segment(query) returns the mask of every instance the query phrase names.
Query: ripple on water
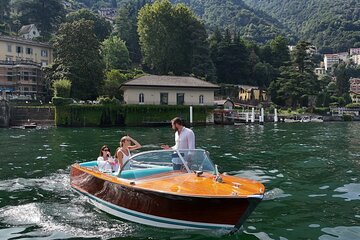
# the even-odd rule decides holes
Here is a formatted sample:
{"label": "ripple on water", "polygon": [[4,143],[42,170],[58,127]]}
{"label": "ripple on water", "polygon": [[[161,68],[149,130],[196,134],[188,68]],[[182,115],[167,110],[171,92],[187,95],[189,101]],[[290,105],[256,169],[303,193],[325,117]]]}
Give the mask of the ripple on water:
{"label": "ripple on water", "polygon": [[[85,200],[80,198],[74,200],[76,204],[66,203],[33,203],[16,206],[10,206],[0,209],[0,218],[3,223],[15,226],[25,226],[23,225],[35,226],[39,229],[31,233],[35,235],[42,234],[67,233],[68,237],[74,236],[79,237],[97,237],[106,238],[129,235],[130,233],[134,231],[134,227],[130,224],[119,221],[115,219],[110,219],[106,214],[94,214],[92,208],[87,208],[83,207]],[[50,239],[60,239],[58,238],[47,238]],[[20,236],[24,237],[24,233]]]}
{"label": "ripple on water", "polygon": [[350,183],[336,189],[333,191],[340,192],[344,192],[344,194],[339,194],[333,195],[331,196],[335,197],[345,198],[345,201],[360,200],[360,184],[356,183]]}
{"label": "ripple on water", "polygon": [[283,198],[288,197],[293,195],[289,194],[286,194],[282,189],[278,188],[275,188],[271,190],[265,192],[264,196],[264,200],[272,200],[280,198]]}
{"label": "ripple on water", "polygon": [[25,135],[11,135],[10,138],[18,139],[19,138],[25,137]]}
{"label": "ripple on water", "polygon": [[63,173],[59,172],[60,173],[54,173],[49,176],[41,178],[35,178],[31,179],[19,178],[1,181],[0,182],[0,191],[12,192],[25,191],[29,191],[35,188],[53,192],[62,193],[66,193],[71,189],[69,183],[69,178],[68,174]]}
{"label": "ripple on water", "polygon": [[0,229],[0,233],[1,239],[7,240],[14,239],[26,239],[24,238],[33,239],[39,239],[43,240],[52,239],[67,239],[72,237],[73,236],[68,236],[67,234],[59,232],[48,233],[44,233],[30,232],[28,231],[31,231],[32,226],[26,228],[22,227],[8,228],[4,229]]}
{"label": "ripple on water", "polygon": [[254,169],[256,170],[250,170],[232,171],[228,172],[229,175],[234,175],[234,176],[246,178],[262,182],[262,183],[267,182],[268,182],[272,179],[276,179],[276,177],[266,175],[265,171],[258,169]]}
{"label": "ripple on water", "polygon": [[360,239],[360,227],[356,226],[349,227],[341,226],[337,226],[339,227],[331,228],[325,228],[321,229],[322,231],[326,233],[326,234],[319,237],[319,240],[351,240]]}

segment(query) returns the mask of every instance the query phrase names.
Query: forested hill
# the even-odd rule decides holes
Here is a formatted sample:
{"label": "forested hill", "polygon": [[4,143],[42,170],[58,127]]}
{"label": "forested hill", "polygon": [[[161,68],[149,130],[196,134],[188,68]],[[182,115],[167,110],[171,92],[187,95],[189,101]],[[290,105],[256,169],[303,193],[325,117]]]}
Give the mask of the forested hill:
{"label": "forested hill", "polygon": [[[352,47],[360,47],[360,0],[169,0],[173,3],[183,3],[192,9],[205,23],[209,30],[213,30],[217,27],[221,29],[228,29],[233,32],[238,32],[243,38],[256,41],[262,43],[280,34],[286,36],[292,44],[296,44],[299,39],[307,41],[317,46],[322,53],[328,53],[342,51],[346,51]],[[75,0],[90,8],[111,7],[119,7],[120,5],[133,0]],[[144,0],[142,1],[149,2],[154,0]]]}
{"label": "forested hill", "polygon": [[[253,40],[259,43],[264,43],[274,38],[280,34],[293,40],[294,37],[287,28],[274,18],[262,11],[251,8],[241,0],[169,0],[174,4],[179,3],[183,3],[195,12],[195,14],[203,20],[207,28],[212,31],[218,28],[222,30],[228,29],[230,32],[238,34],[242,37],[249,40]],[[94,9],[102,7],[118,7],[131,0],[81,0],[76,0],[79,2],[90,8]],[[154,2],[150,0],[144,0],[144,2]]]}
{"label": "forested hill", "polygon": [[277,19],[294,32],[301,39],[306,40],[316,45],[324,53],[328,52],[345,51],[352,47],[360,47],[360,0],[270,0],[244,0],[245,3],[254,8],[262,10]]}
{"label": "forested hill", "polygon": [[243,38],[261,43],[263,43],[281,34],[285,36],[290,37],[289,31],[279,22],[265,13],[251,8],[241,0],[171,0],[172,3],[183,3],[191,8],[205,23],[210,30],[214,30],[215,28],[226,29],[234,32],[238,32]]}

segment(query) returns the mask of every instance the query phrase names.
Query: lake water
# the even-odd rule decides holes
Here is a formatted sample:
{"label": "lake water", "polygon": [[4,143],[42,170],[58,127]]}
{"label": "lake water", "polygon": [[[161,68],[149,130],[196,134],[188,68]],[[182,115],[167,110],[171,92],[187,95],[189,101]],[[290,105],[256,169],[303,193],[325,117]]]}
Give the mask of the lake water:
{"label": "lake water", "polygon": [[114,218],[92,206],[86,199],[69,188],[69,168],[72,163],[95,159],[101,146],[106,143],[114,150],[121,136],[128,134],[138,140],[143,146],[142,150],[157,149],[162,144],[174,145],[173,133],[170,127],[152,128],[55,128],[31,130],[13,129],[0,129],[0,239],[119,239],[123,238],[142,239],[277,239],[349,239],[360,239],[360,122],[338,123],[285,123],[248,126],[195,126],[193,129],[196,135],[197,146],[208,150],[213,161],[221,167],[220,171],[261,181],[267,189],[265,198],[258,206],[243,226],[242,232],[232,236],[222,237],[220,232],[207,232],[160,229],[141,225]]}

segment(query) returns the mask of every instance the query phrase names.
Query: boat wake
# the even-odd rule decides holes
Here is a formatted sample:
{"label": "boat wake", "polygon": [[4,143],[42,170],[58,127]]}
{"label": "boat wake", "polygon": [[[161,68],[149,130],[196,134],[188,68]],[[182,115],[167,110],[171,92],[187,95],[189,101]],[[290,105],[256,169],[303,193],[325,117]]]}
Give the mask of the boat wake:
{"label": "boat wake", "polygon": [[[0,181],[0,192],[4,191],[8,192],[9,198],[8,204],[0,209],[0,233],[1,239],[27,238],[50,239],[63,239],[77,237],[93,237],[103,239],[131,236],[137,226],[131,223],[121,221],[110,217],[105,213],[99,211],[91,205],[87,203],[88,199],[72,191],[69,185],[69,178],[68,173],[58,172],[47,177],[36,179],[26,179],[20,178],[2,181]],[[24,199],[17,201],[17,195],[26,193],[30,191],[37,191],[37,196],[27,200],[24,204]],[[0,200],[1,207],[6,200],[3,196]]]}

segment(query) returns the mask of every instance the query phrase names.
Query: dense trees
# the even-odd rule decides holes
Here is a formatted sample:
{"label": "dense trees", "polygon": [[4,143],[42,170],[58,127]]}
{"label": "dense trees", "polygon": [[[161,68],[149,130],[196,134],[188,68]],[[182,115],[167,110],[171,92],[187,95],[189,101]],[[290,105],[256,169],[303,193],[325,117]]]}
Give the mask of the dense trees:
{"label": "dense trees", "polygon": [[243,0],[248,4],[254,8],[263,10],[281,22],[295,34],[300,38],[308,41],[317,46],[319,50],[325,53],[341,51],[345,51],[351,47],[360,47],[360,36],[359,32],[360,28],[360,2],[352,0],[348,1],[338,0],[308,1],[310,0],[274,0],[270,1],[254,0]]}
{"label": "dense trees", "polygon": [[320,90],[319,81],[318,83],[317,77],[314,72],[314,67],[309,50],[310,44],[302,41],[297,44],[294,52],[292,58],[292,64],[289,66],[283,66],[279,68],[280,73],[278,78],[271,82],[269,89],[271,93],[272,100],[276,103],[280,105],[285,105],[291,107],[306,106],[311,95],[317,95]]}
{"label": "dense trees", "polygon": [[125,45],[125,42],[122,40],[117,36],[112,36],[105,40],[102,44],[101,51],[106,67],[108,70],[113,69],[127,69],[129,66],[130,62],[129,53]]}
{"label": "dense trees", "polygon": [[209,52],[206,41],[206,32],[204,27],[188,8],[181,4],[174,6],[167,0],[157,0],[151,5],[146,5],[139,11],[138,22],[138,31],[140,38],[140,44],[143,55],[143,62],[154,72],[160,74],[167,74],[171,72],[177,75],[190,74],[194,68],[198,72],[199,76],[206,76],[213,71],[213,66],[209,60]]}
{"label": "dense trees", "polygon": [[245,45],[245,43],[236,39],[227,39],[226,36],[216,45],[212,45],[212,57],[217,70],[217,75],[220,82],[235,84],[244,84],[248,83],[248,79],[250,74],[249,55],[249,51]]}
{"label": "dense trees", "polygon": [[136,1],[132,1],[120,7],[118,10],[115,22],[115,31],[118,36],[123,40],[124,40],[129,51],[130,57],[132,62],[136,64],[141,64],[141,52],[139,44],[139,39],[137,31],[137,21],[138,11],[148,2],[151,0],[138,0]]}
{"label": "dense trees", "polygon": [[173,3],[184,3],[198,15],[205,23],[208,29],[215,30],[218,26],[222,29],[231,29],[234,31],[238,32],[243,39],[264,43],[272,39],[278,35],[287,33],[287,30],[283,28],[281,24],[275,19],[263,12],[255,10],[256,8],[252,9],[241,0],[209,0],[205,1],[201,0],[172,0]]}
{"label": "dense trees", "polygon": [[[318,105],[323,106],[333,101],[346,102],[348,98],[349,78],[360,76],[359,69],[348,63],[338,65],[335,69],[336,83],[329,77],[318,80],[313,72],[315,61],[309,50],[310,45],[320,42],[323,51],[343,50],[359,45],[360,13],[356,0],[344,3],[345,8],[341,8],[339,0],[329,1],[284,0],[280,5],[275,5],[270,1],[250,0],[282,21],[284,26],[264,12],[252,9],[241,0],[234,1],[228,0],[170,0],[156,0],[117,1],[113,0],[77,0],[90,8],[69,13],[64,19],[64,10],[60,0],[0,0],[0,30],[6,33],[16,32],[22,24],[35,23],[46,36],[48,40],[53,33],[56,56],[54,64],[46,69],[47,82],[60,79],[69,79],[71,83],[71,97],[85,99],[94,99],[98,93],[119,97],[117,89],[124,80],[128,79],[125,73],[134,66],[142,68],[149,72],[157,74],[193,75],[219,83],[256,85],[269,90],[275,103],[292,107],[305,105],[310,96],[318,95]],[[106,20],[95,13],[97,7],[119,7],[114,31]],[[297,42],[295,37],[289,37],[289,29],[314,42],[300,41],[290,56],[288,45]],[[327,11],[334,13],[326,4],[337,9],[337,14],[323,14]],[[62,20],[66,22],[56,34],[55,31]],[[314,11],[318,6],[322,6],[322,11]],[[16,7],[16,11],[10,11],[11,6]],[[201,17],[203,22],[198,19],[195,14]],[[249,0],[243,0],[253,6]],[[279,0],[272,1],[279,4]],[[333,41],[329,41],[330,34]]]}
{"label": "dense trees", "polygon": [[59,0],[16,0],[13,5],[19,14],[19,21],[23,24],[35,24],[41,32],[44,37],[49,37],[52,32],[54,32],[63,20],[65,16],[65,11],[61,1]]}
{"label": "dense trees", "polygon": [[60,28],[57,34],[54,42],[54,46],[57,50],[57,56],[55,60],[56,71],[61,73],[62,76],[68,79],[72,82],[71,91],[71,96],[80,99],[95,99],[98,95],[98,86],[102,83],[104,65],[100,53],[100,44],[93,31],[93,22],[89,20],[85,20],[81,19],[81,20],[63,24]]}
{"label": "dense trees", "polygon": [[96,35],[99,41],[102,41],[110,35],[112,29],[110,23],[107,21],[102,17],[86,9],[80,9],[80,10],[68,14],[66,18],[66,22],[71,22],[78,21],[82,19],[86,20],[90,20],[92,21],[94,26],[93,28]]}

